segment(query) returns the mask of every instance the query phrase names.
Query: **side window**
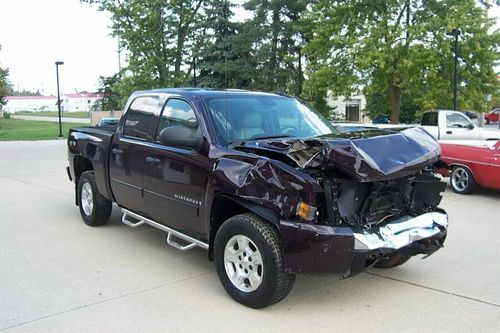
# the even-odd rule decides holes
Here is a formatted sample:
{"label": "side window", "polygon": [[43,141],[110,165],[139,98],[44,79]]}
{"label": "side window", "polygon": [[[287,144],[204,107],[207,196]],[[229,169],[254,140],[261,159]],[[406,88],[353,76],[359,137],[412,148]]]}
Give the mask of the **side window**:
{"label": "side window", "polygon": [[154,134],[155,117],[155,113],[159,108],[159,98],[151,96],[137,97],[132,103],[126,114],[125,125],[124,124],[123,135],[148,140],[152,139]]}
{"label": "side window", "polygon": [[424,113],[421,123],[422,126],[438,126],[438,113],[436,112],[426,112],[428,113]]}
{"label": "side window", "polygon": [[462,115],[457,113],[447,113],[446,118],[446,123],[447,127],[458,128],[463,128],[467,127],[471,124],[469,120]]}
{"label": "side window", "polygon": [[196,136],[198,129],[198,122],[194,112],[189,103],[183,100],[177,99],[169,99],[166,104],[161,115],[156,140],[158,140],[159,135],[164,128],[172,126],[183,126],[188,128],[192,131],[193,137]]}

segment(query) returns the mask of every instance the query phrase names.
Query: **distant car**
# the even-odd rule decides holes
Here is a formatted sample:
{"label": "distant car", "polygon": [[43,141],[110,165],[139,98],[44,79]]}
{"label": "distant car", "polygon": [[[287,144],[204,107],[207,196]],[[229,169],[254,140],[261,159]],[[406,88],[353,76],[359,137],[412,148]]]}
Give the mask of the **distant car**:
{"label": "distant car", "polygon": [[485,115],[485,120],[487,125],[488,124],[491,122],[495,122],[499,121],[500,109],[500,108],[495,108],[497,109],[494,109]]}
{"label": "distant car", "polygon": [[472,120],[477,118],[479,117],[477,113],[473,111],[467,110],[466,110],[462,112],[464,113],[464,114]]}
{"label": "distant car", "polygon": [[333,122],[332,125],[340,132],[354,132],[359,131],[374,130],[378,129],[376,126],[369,124],[353,122]]}
{"label": "distant car", "polygon": [[440,143],[442,152],[441,159],[450,169],[440,169],[439,173],[450,178],[450,184],[454,192],[461,194],[471,193],[477,185],[500,190],[500,140],[498,141],[441,141]]}
{"label": "distant car", "polygon": [[97,125],[97,127],[115,127],[118,125],[119,119],[117,118],[102,118]]}
{"label": "distant car", "polygon": [[372,121],[373,124],[386,124],[390,123],[389,117],[386,115],[378,115],[380,116],[376,116]]}

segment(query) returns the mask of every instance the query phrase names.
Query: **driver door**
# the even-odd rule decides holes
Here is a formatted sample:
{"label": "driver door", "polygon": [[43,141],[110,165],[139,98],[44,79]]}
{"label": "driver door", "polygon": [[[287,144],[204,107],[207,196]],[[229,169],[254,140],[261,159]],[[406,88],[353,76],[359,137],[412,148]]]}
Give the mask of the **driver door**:
{"label": "driver door", "polygon": [[205,153],[201,153],[190,148],[165,145],[159,141],[159,135],[164,128],[171,126],[184,126],[193,131],[193,135],[200,133],[198,119],[193,107],[185,100],[177,98],[168,99],[160,117],[158,129],[146,156],[147,166],[144,178],[144,197],[147,209],[150,214],[155,221],[194,237],[200,238],[206,235],[203,223],[203,215],[206,189],[210,168],[209,160]]}
{"label": "driver door", "polygon": [[446,126],[445,133],[443,139],[458,139],[469,140],[478,139],[479,133],[474,130],[474,126],[472,122],[468,118],[461,114],[457,112],[446,112]]}

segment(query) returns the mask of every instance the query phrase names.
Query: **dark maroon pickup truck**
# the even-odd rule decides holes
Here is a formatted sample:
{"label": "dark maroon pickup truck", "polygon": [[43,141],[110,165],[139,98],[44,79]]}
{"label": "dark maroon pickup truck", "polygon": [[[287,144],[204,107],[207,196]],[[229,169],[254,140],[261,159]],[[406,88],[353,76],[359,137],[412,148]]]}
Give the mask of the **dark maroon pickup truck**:
{"label": "dark maroon pickup truck", "polygon": [[198,246],[208,250],[208,258],[215,261],[216,269],[223,286],[236,301],[255,308],[264,307],[282,300],[290,291],[297,273],[331,273],[346,277],[360,272],[369,267],[389,268],[401,265],[414,255],[430,255],[443,246],[449,222],[446,213],[438,207],[445,184],[434,176],[441,149],[434,138],[422,129],[410,128],[400,132],[380,130],[340,133],[306,104],[288,96],[232,90],[220,91],[186,88],[141,91],[131,95],[115,133],[99,128],[72,128],[68,138],[69,160],[68,172],[75,185],[76,203],[86,224],[93,226],[104,224],[110,215],[113,201],[123,210],[123,223],[134,228],[146,224],[167,232],[167,243],[182,251]]}

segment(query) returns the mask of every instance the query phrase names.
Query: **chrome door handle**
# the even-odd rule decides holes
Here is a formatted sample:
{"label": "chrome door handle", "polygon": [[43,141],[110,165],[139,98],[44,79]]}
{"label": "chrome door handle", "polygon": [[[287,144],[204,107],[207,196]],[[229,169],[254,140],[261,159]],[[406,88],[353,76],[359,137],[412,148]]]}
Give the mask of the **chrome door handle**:
{"label": "chrome door handle", "polygon": [[150,157],[146,157],[146,162],[150,164],[160,164],[161,162],[162,161],[158,158],[149,156]]}
{"label": "chrome door handle", "polygon": [[124,152],[125,151],[119,148],[113,148],[112,150],[112,154],[123,154]]}

